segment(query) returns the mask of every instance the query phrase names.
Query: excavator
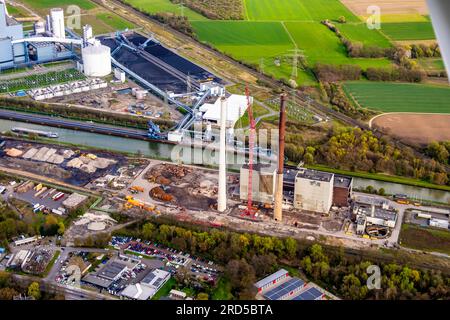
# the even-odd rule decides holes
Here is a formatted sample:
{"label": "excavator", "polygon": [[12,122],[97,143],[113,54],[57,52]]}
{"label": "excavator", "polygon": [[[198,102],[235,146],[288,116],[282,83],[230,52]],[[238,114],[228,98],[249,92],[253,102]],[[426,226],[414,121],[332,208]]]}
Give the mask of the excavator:
{"label": "excavator", "polygon": [[133,196],[129,195],[124,198],[127,200],[127,201],[124,206],[126,210],[128,210],[135,207],[140,208],[149,212],[153,212],[157,214],[160,214],[159,210],[155,210],[157,206],[153,205],[149,205],[142,202],[133,198]]}

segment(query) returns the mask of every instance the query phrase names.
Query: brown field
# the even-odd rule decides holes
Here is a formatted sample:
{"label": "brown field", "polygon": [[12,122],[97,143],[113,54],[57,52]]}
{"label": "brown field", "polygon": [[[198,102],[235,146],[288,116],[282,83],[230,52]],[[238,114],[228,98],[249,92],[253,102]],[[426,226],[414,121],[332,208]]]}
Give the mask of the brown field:
{"label": "brown field", "polygon": [[450,141],[450,115],[436,114],[419,114],[397,113],[392,113],[379,116],[372,121],[372,126],[379,129],[385,133],[391,135],[409,143],[420,145],[428,144],[433,141]]}
{"label": "brown field", "polygon": [[428,15],[428,9],[425,0],[340,0],[345,5],[358,16],[367,16],[367,9],[369,6],[376,5],[380,7],[382,14],[413,14]]}

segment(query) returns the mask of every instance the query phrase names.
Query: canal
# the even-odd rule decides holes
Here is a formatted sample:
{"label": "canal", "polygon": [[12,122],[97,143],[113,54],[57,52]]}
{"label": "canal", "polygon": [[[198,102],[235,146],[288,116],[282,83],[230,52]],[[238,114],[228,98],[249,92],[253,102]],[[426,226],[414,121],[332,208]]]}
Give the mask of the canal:
{"label": "canal", "polygon": [[[101,149],[135,154],[139,153],[145,157],[168,160],[177,159],[184,162],[194,159],[194,153],[190,147],[180,147],[168,144],[104,135],[81,131],[32,124],[0,119],[0,132],[10,131],[12,127],[23,127],[40,130],[56,132],[60,135],[53,141],[88,146]],[[412,198],[443,203],[450,203],[450,192],[381,181],[354,177],[353,188],[363,190],[369,185],[377,189],[384,188],[387,194],[405,194]],[[203,162],[212,165],[217,162],[218,154],[214,152],[203,153]],[[232,154],[228,154],[228,162],[231,163],[236,160]],[[229,166],[238,169],[239,165]],[[180,151],[174,152],[177,147]],[[173,154],[180,155],[175,157]]]}

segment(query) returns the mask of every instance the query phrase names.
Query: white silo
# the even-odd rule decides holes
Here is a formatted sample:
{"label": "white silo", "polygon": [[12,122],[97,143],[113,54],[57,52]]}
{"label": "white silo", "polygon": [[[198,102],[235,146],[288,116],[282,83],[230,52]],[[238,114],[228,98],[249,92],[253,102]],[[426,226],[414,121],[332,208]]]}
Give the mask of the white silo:
{"label": "white silo", "polygon": [[54,8],[50,10],[51,27],[54,37],[59,38],[65,38],[65,28],[64,17],[64,13],[63,9],[59,8]]}
{"label": "white silo", "polygon": [[111,51],[109,47],[100,44],[100,42],[96,42],[94,45],[90,45],[86,47],[82,48],[82,56],[84,72],[85,75],[91,77],[102,77],[106,76],[110,74],[112,70],[111,63]]}

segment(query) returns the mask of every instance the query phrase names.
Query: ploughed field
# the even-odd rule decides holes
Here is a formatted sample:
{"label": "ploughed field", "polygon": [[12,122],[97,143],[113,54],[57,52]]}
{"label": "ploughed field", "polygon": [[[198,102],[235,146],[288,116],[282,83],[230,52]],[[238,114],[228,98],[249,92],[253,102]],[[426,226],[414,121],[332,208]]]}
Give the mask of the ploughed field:
{"label": "ploughed field", "polygon": [[372,126],[386,133],[396,137],[408,143],[416,145],[427,145],[434,141],[450,141],[450,114],[446,115],[436,114],[421,114],[399,113],[394,113],[390,114],[385,114],[373,119]]}

